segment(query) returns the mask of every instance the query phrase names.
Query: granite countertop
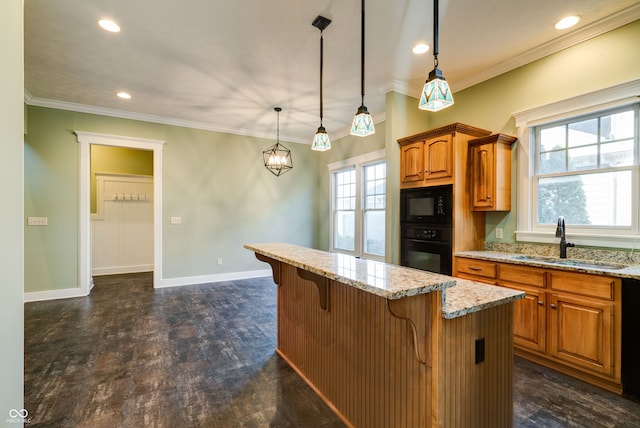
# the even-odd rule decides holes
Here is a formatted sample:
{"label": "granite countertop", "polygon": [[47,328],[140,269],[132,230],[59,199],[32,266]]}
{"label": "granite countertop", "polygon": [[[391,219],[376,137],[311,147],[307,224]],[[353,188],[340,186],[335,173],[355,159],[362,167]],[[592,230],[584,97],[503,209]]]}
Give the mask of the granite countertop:
{"label": "granite countertop", "polygon": [[443,318],[447,319],[451,319],[471,313],[476,312],[512,301],[519,300],[525,296],[524,292],[504,287],[496,286],[458,278],[456,278],[456,286],[443,291]]}
{"label": "granite countertop", "polygon": [[266,243],[262,244],[244,244],[245,248],[271,258],[391,300],[442,290],[443,308],[443,318],[450,319],[522,298],[524,293],[506,288],[479,283],[430,272],[371,260],[361,259],[347,255],[322,251],[285,243]]}
{"label": "granite countertop", "polygon": [[[554,257],[495,251],[483,250],[478,251],[464,251],[456,252],[454,256],[459,257],[499,262],[521,265],[556,269],[577,272],[605,275],[615,277],[623,278],[640,279],[640,265],[620,263],[619,261],[613,262],[606,262],[601,259],[595,260],[590,260],[574,258],[561,259]],[[523,255],[526,259],[522,259]]]}

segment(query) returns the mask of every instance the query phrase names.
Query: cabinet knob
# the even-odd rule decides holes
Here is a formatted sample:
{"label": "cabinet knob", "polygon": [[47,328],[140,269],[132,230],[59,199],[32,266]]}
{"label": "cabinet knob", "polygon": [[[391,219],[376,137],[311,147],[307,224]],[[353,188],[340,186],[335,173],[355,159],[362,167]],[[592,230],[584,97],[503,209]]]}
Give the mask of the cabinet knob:
{"label": "cabinet knob", "polygon": [[555,304],[551,304],[550,306],[552,309],[556,309],[557,306]]}
{"label": "cabinet knob", "polygon": [[488,194],[486,198],[488,199],[486,200],[488,200],[492,199],[491,198],[490,194],[489,196]]}
{"label": "cabinet knob", "polygon": [[537,304],[541,306],[545,305],[544,304],[544,302],[542,301],[538,301]]}

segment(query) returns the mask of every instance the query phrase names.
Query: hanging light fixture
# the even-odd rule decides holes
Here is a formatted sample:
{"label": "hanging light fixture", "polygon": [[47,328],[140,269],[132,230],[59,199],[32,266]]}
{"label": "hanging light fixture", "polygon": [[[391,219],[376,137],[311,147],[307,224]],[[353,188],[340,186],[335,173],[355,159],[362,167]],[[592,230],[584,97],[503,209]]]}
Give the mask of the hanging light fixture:
{"label": "hanging light fixture", "polygon": [[364,105],[365,85],[365,14],[365,0],[361,0],[361,105],[358,109],[353,121],[350,134],[357,136],[364,137],[375,133],[375,128],[370,114]]}
{"label": "hanging light fixture", "polygon": [[279,176],[292,169],[293,167],[292,162],[291,151],[279,143],[279,115],[282,108],[278,107],[273,108],[277,113],[277,140],[276,144],[263,151],[264,166],[275,175]]}
{"label": "hanging light fixture", "polygon": [[419,108],[423,110],[438,111],[454,104],[453,98],[448,84],[441,70],[438,69],[438,23],[439,19],[438,0],[434,0],[434,48],[433,52],[434,58],[434,69],[430,72],[427,80],[423,88],[419,104]]}
{"label": "hanging light fixture", "polygon": [[330,139],[322,123],[323,117],[323,30],[331,23],[330,19],[318,15],[311,24],[320,30],[320,125],[314,137],[311,149],[318,151],[325,151],[331,149]]}

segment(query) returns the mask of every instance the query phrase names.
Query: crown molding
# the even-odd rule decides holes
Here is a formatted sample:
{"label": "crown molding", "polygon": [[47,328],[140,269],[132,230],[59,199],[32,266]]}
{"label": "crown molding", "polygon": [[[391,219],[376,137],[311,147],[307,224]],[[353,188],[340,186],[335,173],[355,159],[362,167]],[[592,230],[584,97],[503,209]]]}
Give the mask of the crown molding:
{"label": "crown molding", "polygon": [[[176,126],[209,131],[273,140],[273,134],[261,133],[246,129],[235,129],[204,122],[191,121],[128,111],[82,104],[35,97],[25,90],[25,103],[29,105],[97,115],[133,120]],[[298,138],[281,137],[282,141],[304,144],[309,145],[311,142]]]}
{"label": "crown molding", "polygon": [[469,78],[454,82],[455,92],[465,89],[487,80],[570,47],[586,41],[640,19],[640,3],[639,3],[567,34],[550,41],[528,51],[474,74]]}

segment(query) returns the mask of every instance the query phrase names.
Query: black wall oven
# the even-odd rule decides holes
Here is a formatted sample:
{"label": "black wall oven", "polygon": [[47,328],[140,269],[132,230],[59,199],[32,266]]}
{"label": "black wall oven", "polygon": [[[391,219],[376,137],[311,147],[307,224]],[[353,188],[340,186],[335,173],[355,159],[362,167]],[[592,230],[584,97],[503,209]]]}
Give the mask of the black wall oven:
{"label": "black wall oven", "polygon": [[448,275],[452,274],[452,185],[412,189],[401,189],[401,265]]}

